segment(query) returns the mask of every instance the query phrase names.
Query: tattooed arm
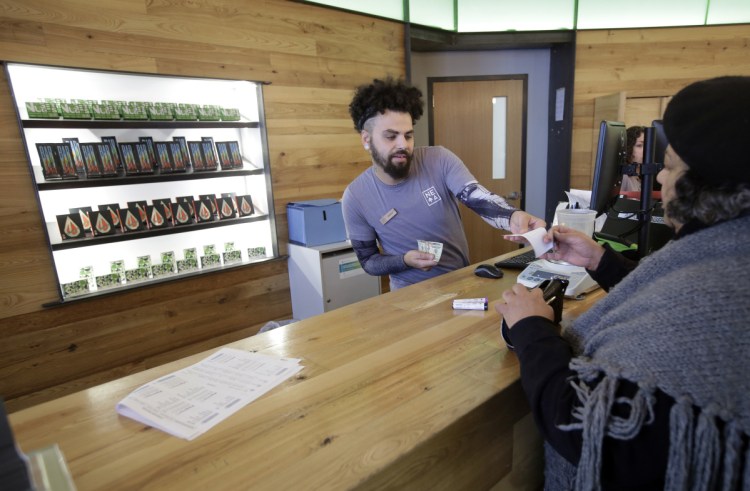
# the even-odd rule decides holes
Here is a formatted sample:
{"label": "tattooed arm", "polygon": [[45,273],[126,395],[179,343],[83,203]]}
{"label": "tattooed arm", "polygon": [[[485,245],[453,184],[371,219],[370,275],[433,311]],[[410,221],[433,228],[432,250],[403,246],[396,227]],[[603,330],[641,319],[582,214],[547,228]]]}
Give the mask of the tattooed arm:
{"label": "tattooed arm", "polygon": [[514,207],[509,204],[501,197],[491,192],[476,181],[467,185],[457,196],[458,200],[479,215],[486,222],[497,229],[509,230],[515,233],[524,233],[531,229],[546,226],[544,221]]}

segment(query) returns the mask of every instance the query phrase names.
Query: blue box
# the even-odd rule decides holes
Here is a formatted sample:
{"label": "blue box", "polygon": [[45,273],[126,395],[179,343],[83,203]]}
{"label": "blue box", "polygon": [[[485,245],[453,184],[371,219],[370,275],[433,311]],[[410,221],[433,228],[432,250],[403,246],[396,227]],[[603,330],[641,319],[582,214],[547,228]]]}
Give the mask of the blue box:
{"label": "blue box", "polygon": [[287,204],[287,214],[290,242],[304,246],[313,246],[341,242],[346,240],[346,231],[340,202],[334,199],[321,199],[308,201],[295,202]]}

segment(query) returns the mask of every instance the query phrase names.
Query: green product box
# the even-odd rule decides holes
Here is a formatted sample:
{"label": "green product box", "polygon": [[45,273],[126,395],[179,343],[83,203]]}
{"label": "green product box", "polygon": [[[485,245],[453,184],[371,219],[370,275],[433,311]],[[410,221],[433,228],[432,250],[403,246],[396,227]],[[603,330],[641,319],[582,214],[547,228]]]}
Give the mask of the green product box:
{"label": "green product box", "polygon": [[101,289],[108,288],[120,285],[120,273],[110,273],[104,275],[96,276],[96,281],[97,289]]}
{"label": "green product box", "polygon": [[242,261],[241,250],[232,250],[234,251],[223,252],[223,260],[225,265],[228,264],[240,262]]}
{"label": "green product box", "polygon": [[197,109],[197,113],[198,119],[202,121],[218,121],[221,119],[219,111],[217,108],[204,106]]}
{"label": "green product box", "polygon": [[183,107],[178,105],[178,106],[174,108],[174,115],[176,120],[187,121],[194,121],[198,119],[195,109],[192,107]]}
{"label": "green product box", "polygon": [[238,121],[241,119],[239,109],[235,108],[220,108],[220,114],[222,121]]}
{"label": "green product box", "polygon": [[216,267],[221,265],[221,258],[219,254],[210,254],[208,255],[201,256],[201,267],[205,269],[205,268]]}
{"label": "green product box", "polygon": [[100,104],[96,103],[91,105],[91,112],[94,119],[101,120],[118,120],[121,118],[121,114],[117,106],[110,104]]}
{"label": "green product box", "polygon": [[170,121],[174,119],[174,114],[171,108],[167,106],[159,105],[155,105],[153,106],[147,107],[147,112],[149,119],[154,120],[159,120]]}
{"label": "green product box", "polygon": [[148,118],[145,107],[141,105],[128,104],[121,107],[123,119],[130,120],[147,120]]}
{"label": "green product box", "polygon": [[87,279],[81,279],[69,283],[65,283],[61,284],[62,289],[64,298],[68,298],[80,295],[89,293],[89,284]]}
{"label": "green product box", "polygon": [[125,270],[125,278],[127,283],[131,283],[141,281],[148,280],[150,276],[149,273],[149,269],[142,267],[141,268],[137,268]]}
{"label": "green product box", "polygon": [[80,104],[64,103],[60,105],[60,110],[63,118],[68,119],[91,119],[91,113],[87,106]]}
{"label": "green product box", "polygon": [[182,260],[177,260],[177,269],[178,273],[183,273],[190,272],[198,270],[198,261],[195,257]]}
{"label": "green product box", "polygon": [[58,119],[60,115],[55,104],[47,102],[26,102],[25,104],[28,115],[31,118],[47,118]]}

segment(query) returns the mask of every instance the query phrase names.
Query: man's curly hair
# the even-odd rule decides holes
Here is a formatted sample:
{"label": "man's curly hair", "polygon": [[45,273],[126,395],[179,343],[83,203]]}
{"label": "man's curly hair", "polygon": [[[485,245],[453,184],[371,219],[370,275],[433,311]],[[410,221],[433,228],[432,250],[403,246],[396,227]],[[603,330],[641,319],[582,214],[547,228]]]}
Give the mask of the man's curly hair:
{"label": "man's curly hair", "polygon": [[349,112],[354,123],[354,127],[357,132],[361,132],[364,128],[365,122],[371,118],[388,110],[411,114],[412,122],[416,122],[423,114],[423,104],[421,91],[401,80],[395,80],[390,76],[383,80],[375,79],[371,84],[359,86],[349,107]]}

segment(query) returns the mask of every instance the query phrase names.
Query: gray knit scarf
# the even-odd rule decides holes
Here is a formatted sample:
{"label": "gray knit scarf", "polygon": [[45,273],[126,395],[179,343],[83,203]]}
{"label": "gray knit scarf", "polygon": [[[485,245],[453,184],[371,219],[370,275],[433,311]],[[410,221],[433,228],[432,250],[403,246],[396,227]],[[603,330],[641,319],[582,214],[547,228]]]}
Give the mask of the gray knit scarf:
{"label": "gray knit scarf", "polygon": [[[600,488],[601,453],[604,436],[627,440],[637,435],[643,425],[651,424],[655,389],[659,389],[676,400],[670,412],[669,456],[665,479],[667,490],[708,490],[720,485],[722,489],[750,488],[750,452],[742,447],[742,437],[750,434],[750,216],[712,226],[671,242],[645,260],[562,335],[570,341],[578,355],[569,366],[578,373],[578,381],[574,385],[582,405],[573,412],[575,422],[561,429],[582,432],[583,444],[579,465],[575,469],[548,448],[546,489],[566,489],[564,467],[575,473],[575,490],[594,490]],[[625,379],[638,384],[637,394],[629,400],[615,399],[618,382]],[[610,412],[614,402],[631,405],[629,418],[614,417]],[[717,424],[718,419],[724,422],[722,431]]]}

